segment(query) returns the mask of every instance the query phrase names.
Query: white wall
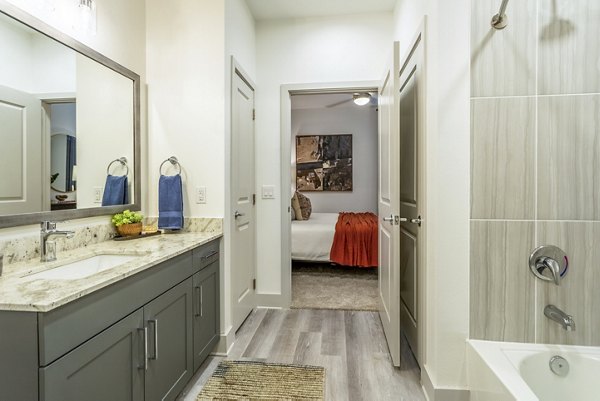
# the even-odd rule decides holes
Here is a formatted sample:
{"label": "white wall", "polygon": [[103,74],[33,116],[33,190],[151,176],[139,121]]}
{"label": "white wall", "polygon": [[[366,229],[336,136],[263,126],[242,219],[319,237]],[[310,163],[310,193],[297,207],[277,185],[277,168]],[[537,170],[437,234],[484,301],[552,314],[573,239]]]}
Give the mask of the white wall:
{"label": "white wall", "polygon": [[[224,124],[225,62],[223,54],[224,44],[224,6],[223,2],[183,0],[172,1],[148,0],[147,7],[148,124],[149,150],[147,159],[149,170],[147,213],[153,216],[157,216],[159,164],[171,155],[177,156],[183,169],[184,192],[184,216],[224,217],[224,170],[225,163],[224,140]],[[206,186],[206,204],[195,204],[194,188],[198,186]]]}
{"label": "white wall", "polygon": [[[76,117],[78,134],[77,139],[77,176],[78,208],[99,207],[101,203],[95,201],[94,188],[105,188],[107,167],[112,161],[125,156],[129,162],[129,174],[128,178],[130,202],[135,201],[132,189],[134,184],[133,165],[134,142],[130,132],[133,122],[132,106],[133,102],[133,84],[131,80],[106,68],[85,56],[77,54],[77,98]],[[128,171],[116,162],[111,168],[110,172],[115,175],[123,175]]]}
{"label": "white wall", "polygon": [[4,62],[0,63],[0,85],[6,86],[32,94],[32,84],[30,78],[32,75],[32,58],[31,54],[32,42],[32,35],[26,33],[24,29],[15,25],[14,23],[7,23],[7,17],[0,17],[0,55],[3,60],[11,60],[11,62]]}
{"label": "white wall", "polygon": [[[428,66],[427,77],[427,180],[428,202],[425,218],[428,231],[427,254],[427,287],[425,296],[426,318],[425,360],[423,374],[428,375],[434,387],[444,389],[466,389],[466,354],[465,341],[468,335],[469,321],[469,231],[470,123],[469,119],[470,35],[470,0],[457,0],[450,2],[446,0],[399,0],[394,15],[394,39],[399,40],[402,56],[407,52],[416,30],[427,14],[426,61]],[[429,394],[430,399],[445,399],[441,392],[436,394]]]}
{"label": "white wall", "polygon": [[42,1],[20,0],[7,0],[11,3],[48,24],[143,76],[145,71],[145,0],[104,0],[96,1],[97,7],[97,27],[95,35],[77,26],[76,21],[77,2],[70,0],[50,0]]}
{"label": "white wall", "polygon": [[292,188],[296,188],[295,177],[296,166],[295,159],[295,137],[299,135],[317,134],[322,135],[344,133],[353,135],[353,192],[308,192],[304,193],[311,201],[313,212],[334,213],[342,211],[371,212],[377,213],[378,153],[378,120],[376,108],[368,106],[357,106],[352,104],[345,107],[310,109],[292,109],[291,119],[292,123],[291,131],[292,135],[291,147],[292,171],[293,178],[291,183]]}
{"label": "white wall", "polygon": [[62,134],[66,133],[72,136],[76,136],[77,131],[76,122],[76,103],[55,103],[50,105],[51,115],[51,134]]}
{"label": "white wall", "polygon": [[0,63],[0,84],[31,94],[38,95],[53,93],[75,93],[75,52],[41,34],[4,16],[0,16],[0,59],[11,61],[4,63]]}
{"label": "white wall", "polygon": [[74,94],[76,89],[76,52],[55,41],[50,39],[45,36],[37,33],[33,38],[31,51],[32,57],[32,72],[31,79],[33,92],[42,98],[46,98],[44,94],[49,95],[47,98],[51,98],[53,94],[64,95]]}
{"label": "white wall", "polygon": [[[281,188],[280,153],[280,88],[281,84],[379,80],[385,61],[391,51],[392,17],[389,13],[376,14],[265,21],[257,22],[257,79],[259,87],[256,98],[257,185],[275,185],[277,200],[259,200],[257,207],[258,234],[257,241],[257,292],[264,294],[281,294],[281,257],[279,242],[281,226],[281,210],[279,198],[282,194]],[[287,196],[287,187],[282,195]]]}

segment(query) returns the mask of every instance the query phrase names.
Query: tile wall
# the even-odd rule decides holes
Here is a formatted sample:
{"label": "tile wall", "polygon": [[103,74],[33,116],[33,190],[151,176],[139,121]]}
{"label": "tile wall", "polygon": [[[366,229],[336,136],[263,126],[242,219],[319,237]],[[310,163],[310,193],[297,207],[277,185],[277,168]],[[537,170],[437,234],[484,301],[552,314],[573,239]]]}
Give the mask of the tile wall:
{"label": "tile wall", "polygon": [[[511,1],[508,6],[508,27],[497,32],[490,25],[490,19],[498,10],[501,0],[472,0],[471,145],[471,338],[492,340],[590,345],[600,345],[600,166],[600,0],[527,0]],[[544,244],[555,245],[566,251],[570,261],[570,270],[559,286],[536,279],[529,271],[528,258],[534,247]],[[554,304],[574,317],[577,327],[576,332],[567,332],[544,316],[543,309],[547,304]]]}

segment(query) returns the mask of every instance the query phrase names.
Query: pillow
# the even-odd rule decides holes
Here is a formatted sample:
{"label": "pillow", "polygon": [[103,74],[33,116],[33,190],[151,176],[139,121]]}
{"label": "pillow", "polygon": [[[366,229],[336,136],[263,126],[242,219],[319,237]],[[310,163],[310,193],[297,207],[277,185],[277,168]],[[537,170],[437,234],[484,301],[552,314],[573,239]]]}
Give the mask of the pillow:
{"label": "pillow", "polygon": [[296,220],[296,216],[295,211],[293,207],[290,208],[291,212],[291,218],[292,222],[294,220]]}
{"label": "pillow", "polygon": [[296,192],[296,194],[299,204],[303,220],[307,220],[309,219],[312,212],[312,206],[310,201],[309,198],[302,194],[303,193]]}
{"label": "pillow", "polygon": [[291,204],[296,220],[304,220],[303,217],[300,206],[299,200],[297,196],[297,193],[295,193],[292,199]]}

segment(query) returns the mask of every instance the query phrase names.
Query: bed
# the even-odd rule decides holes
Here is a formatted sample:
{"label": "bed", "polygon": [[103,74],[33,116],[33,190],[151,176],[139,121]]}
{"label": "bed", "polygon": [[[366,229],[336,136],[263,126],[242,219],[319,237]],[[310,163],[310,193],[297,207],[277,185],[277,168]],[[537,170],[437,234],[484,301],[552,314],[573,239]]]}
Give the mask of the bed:
{"label": "bed", "polygon": [[378,231],[378,217],[372,213],[343,213],[311,213],[309,220],[292,220],[292,260],[320,262],[330,262],[345,266],[366,267],[376,267],[378,263],[378,243],[377,239]]}
{"label": "bed", "polygon": [[335,228],[338,218],[339,213],[312,213],[309,220],[292,220],[292,242],[292,260],[310,261],[319,262],[330,262],[330,254],[335,232]]}

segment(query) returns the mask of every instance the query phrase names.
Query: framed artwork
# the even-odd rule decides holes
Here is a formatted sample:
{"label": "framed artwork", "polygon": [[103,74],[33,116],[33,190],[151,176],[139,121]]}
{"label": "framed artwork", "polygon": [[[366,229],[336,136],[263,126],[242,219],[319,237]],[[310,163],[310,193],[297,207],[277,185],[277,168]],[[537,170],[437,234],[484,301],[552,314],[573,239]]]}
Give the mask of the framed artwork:
{"label": "framed artwork", "polygon": [[339,134],[337,135],[305,135],[296,137],[296,190],[301,191],[352,191],[353,183],[352,156],[352,134]]}

